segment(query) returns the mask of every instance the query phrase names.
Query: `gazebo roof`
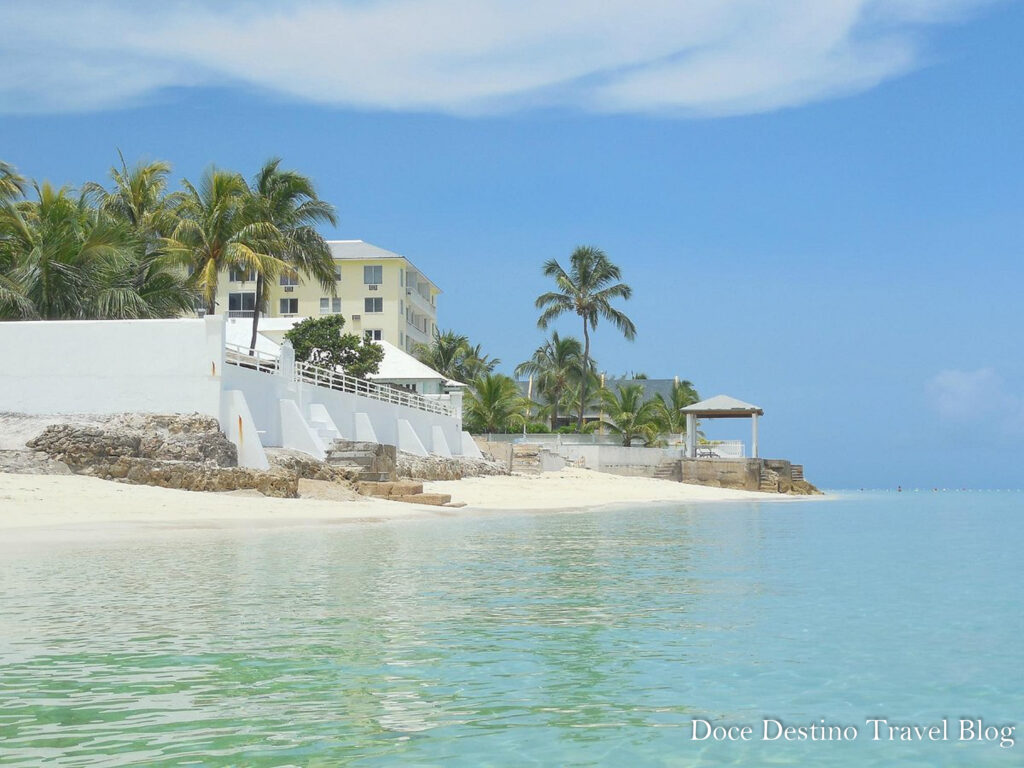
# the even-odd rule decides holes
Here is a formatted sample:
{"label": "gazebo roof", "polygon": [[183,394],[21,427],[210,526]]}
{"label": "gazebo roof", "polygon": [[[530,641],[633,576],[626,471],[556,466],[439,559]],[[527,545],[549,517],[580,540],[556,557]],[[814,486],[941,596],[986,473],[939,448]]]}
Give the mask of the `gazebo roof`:
{"label": "gazebo roof", "polygon": [[747,403],[726,395],[717,395],[700,402],[682,408],[681,412],[694,414],[699,417],[712,418],[747,418],[756,415],[763,415],[763,409],[758,406]]}

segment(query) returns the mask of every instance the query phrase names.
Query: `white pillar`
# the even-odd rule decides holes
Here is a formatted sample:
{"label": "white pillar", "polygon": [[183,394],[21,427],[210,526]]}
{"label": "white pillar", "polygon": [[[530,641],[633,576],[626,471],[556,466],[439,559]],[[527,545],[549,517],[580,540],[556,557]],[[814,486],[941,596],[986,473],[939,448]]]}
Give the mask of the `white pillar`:
{"label": "white pillar", "polygon": [[758,414],[754,413],[752,416],[752,458],[758,458]]}
{"label": "white pillar", "polygon": [[696,418],[694,413],[687,413],[686,418],[686,457],[695,458],[696,429]]}

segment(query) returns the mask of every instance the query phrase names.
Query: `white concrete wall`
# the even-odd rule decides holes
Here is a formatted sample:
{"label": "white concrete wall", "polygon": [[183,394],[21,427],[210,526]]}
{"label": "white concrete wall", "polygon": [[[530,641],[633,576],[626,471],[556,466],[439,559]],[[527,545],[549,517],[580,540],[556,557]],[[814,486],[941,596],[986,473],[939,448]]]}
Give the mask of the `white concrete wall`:
{"label": "white concrete wall", "polygon": [[205,319],[0,322],[0,410],[32,414],[61,413],[105,414],[123,412],[169,413],[200,413],[219,418],[224,349],[222,318],[210,317]]}
{"label": "white concrete wall", "polygon": [[655,467],[665,460],[681,458],[683,454],[683,448],[655,448],[600,445],[563,445],[559,446],[547,445],[547,449],[561,456],[569,462],[574,463],[583,458],[587,468],[598,470],[622,467]]}
{"label": "white concrete wall", "polygon": [[225,388],[242,390],[265,446],[282,446],[282,436],[279,401],[283,399],[294,400],[304,418],[309,421],[311,404],[318,404],[324,407],[342,435],[357,435],[356,414],[364,414],[372,426],[376,441],[384,444],[399,445],[399,420],[407,421],[422,445],[428,447],[433,445],[435,427],[440,428],[448,447],[462,446],[461,421],[455,418],[290,380],[289,376],[264,373],[228,364],[224,372]]}

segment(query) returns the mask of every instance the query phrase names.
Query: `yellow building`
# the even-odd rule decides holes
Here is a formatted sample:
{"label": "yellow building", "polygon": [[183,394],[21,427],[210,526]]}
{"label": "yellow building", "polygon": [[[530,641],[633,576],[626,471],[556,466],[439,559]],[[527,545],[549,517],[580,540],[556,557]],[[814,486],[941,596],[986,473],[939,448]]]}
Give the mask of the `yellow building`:
{"label": "yellow building", "polygon": [[[337,284],[335,296],[323,291],[318,282],[293,274],[282,274],[269,291],[267,313],[268,317],[312,317],[341,313],[346,319],[345,330],[376,340],[385,340],[403,350],[411,352],[416,343],[429,343],[436,328],[436,300],[441,290],[405,257],[359,240],[328,241],[334,259]],[[223,271],[218,280],[217,308],[219,312],[227,312],[230,317],[252,317],[255,300],[255,275],[234,269]]]}

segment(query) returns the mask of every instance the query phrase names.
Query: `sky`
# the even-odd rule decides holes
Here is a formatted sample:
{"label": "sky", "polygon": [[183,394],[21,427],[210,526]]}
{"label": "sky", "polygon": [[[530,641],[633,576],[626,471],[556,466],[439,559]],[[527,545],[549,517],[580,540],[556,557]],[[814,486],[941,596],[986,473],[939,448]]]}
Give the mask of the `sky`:
{"label": "sky", "polygon": [[[543,341],[532,300],[549,288],[540,265],[585,243],[605,249],[635,293],[622,307],[639,328],[633,343],[600,323],[593,352],[602,371],[690,379],[704,396],[727,394],[762,406],[761,454],[805,464],[808,479],[829,488],[1018,488],[1024,485],[1024,362],[1022,358],[1024,237],[1024,4],[1016,0],[650,0],[544,3],[522,0],[355,0],[348,2],[113,2],[29,4],[0,0],[0,157],[31,177],[74,186],[105,178],[117,158],[170,160],[177,178],[195,178],[211,163],[250,175],[271,155],[312,177],[340,217],[330,237],[363,239],[407,256],[440,286],[439,325],[469,334],[509,372]],[[734,423],[710,422],[708,437],[745,437]],[[574,318],[555,328],[580,334]]]}

